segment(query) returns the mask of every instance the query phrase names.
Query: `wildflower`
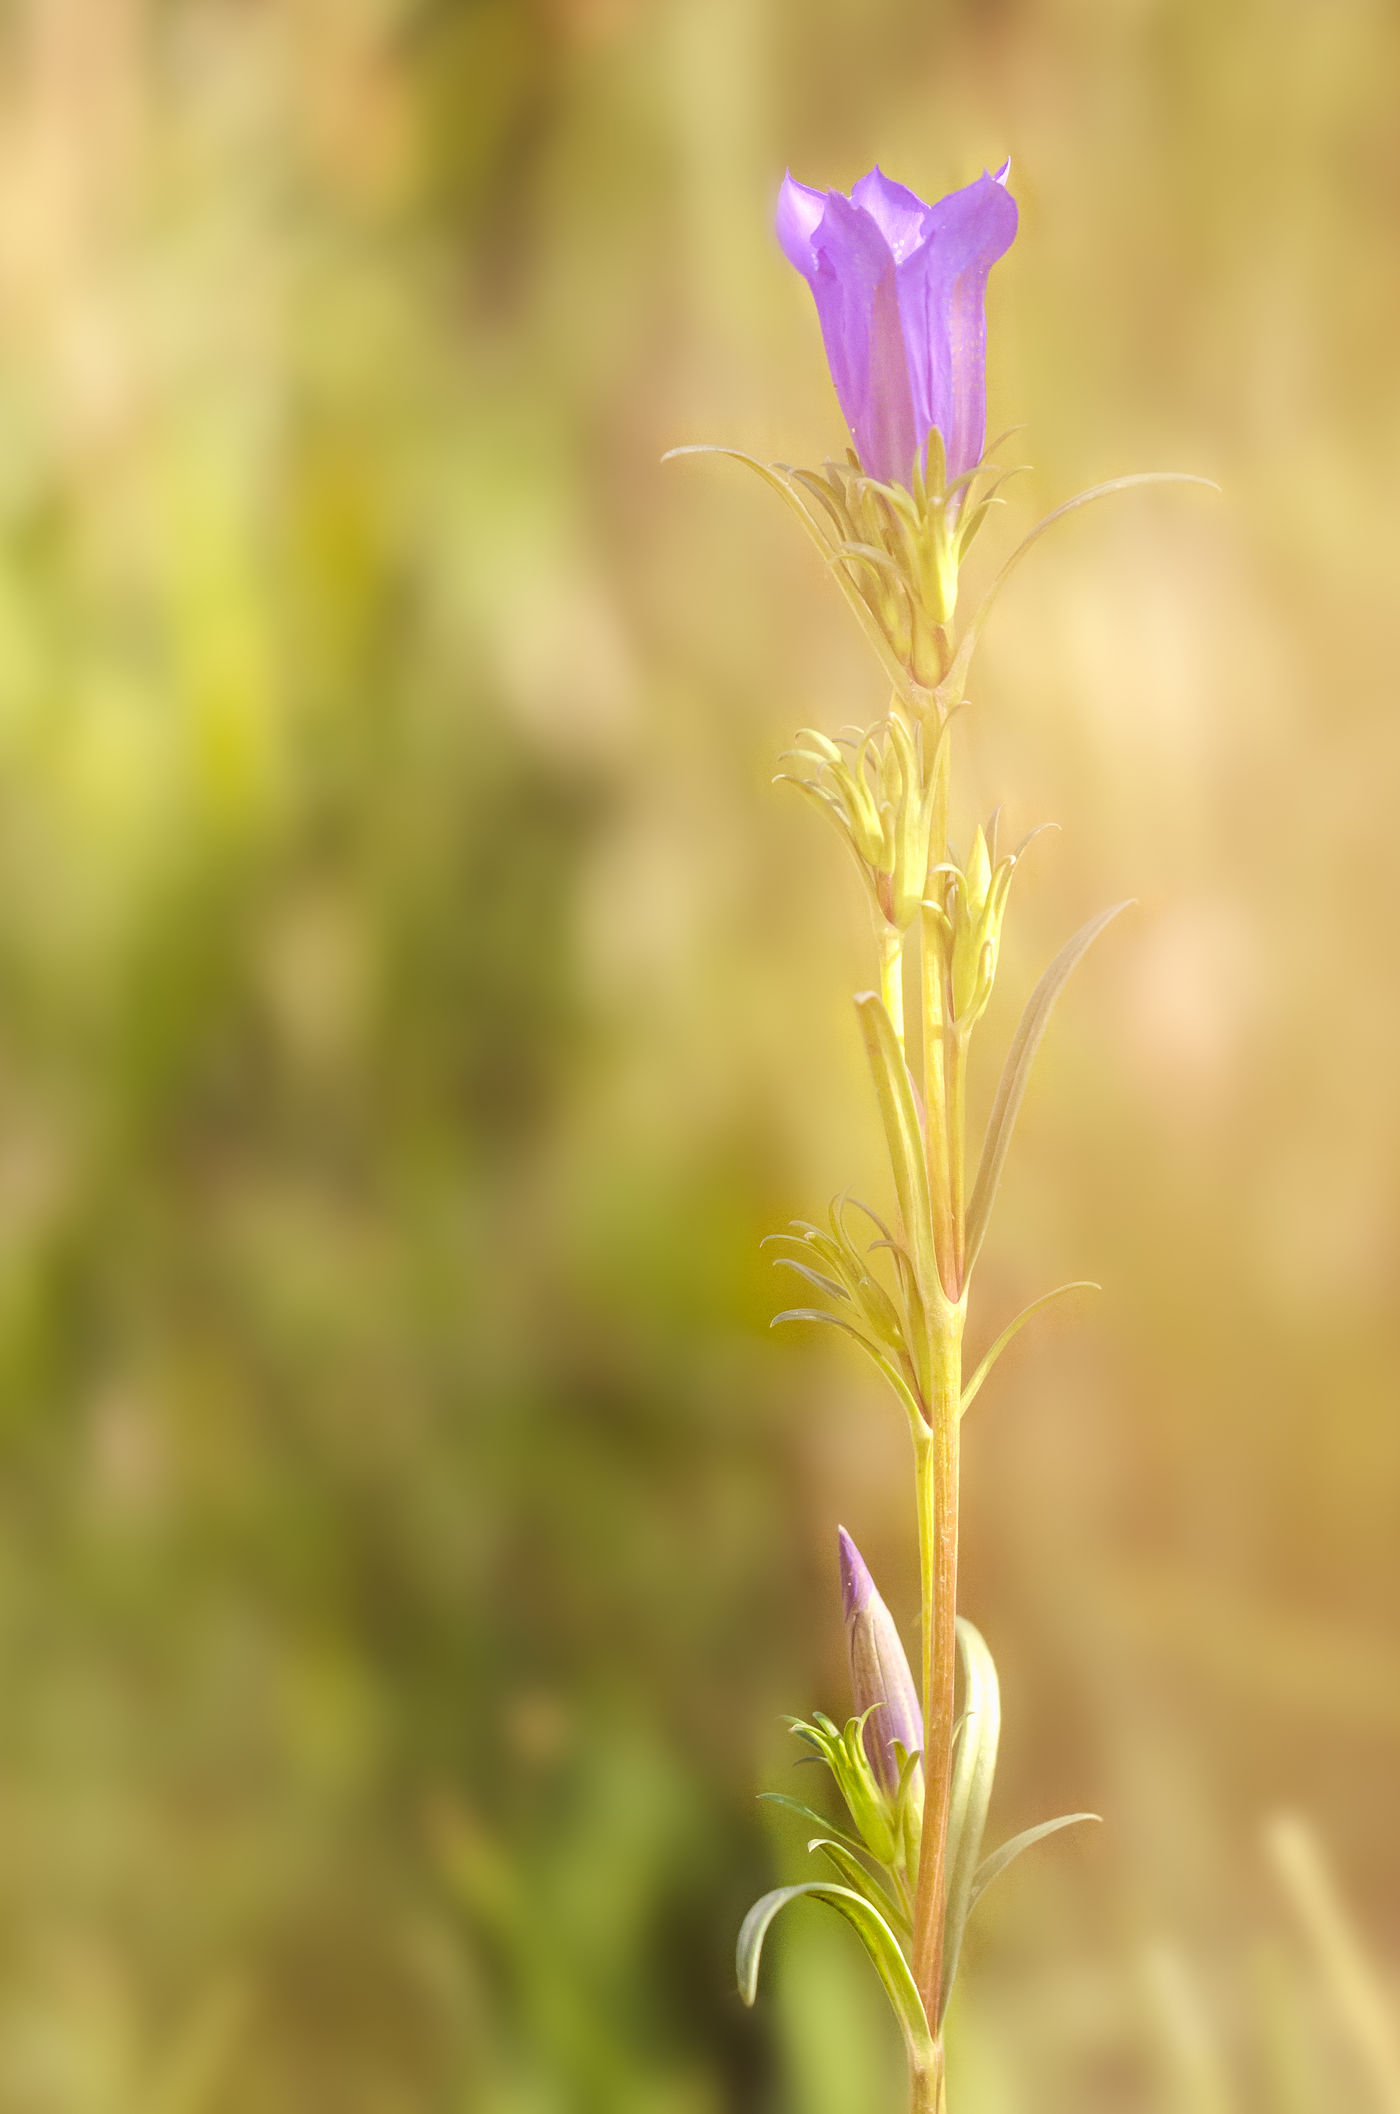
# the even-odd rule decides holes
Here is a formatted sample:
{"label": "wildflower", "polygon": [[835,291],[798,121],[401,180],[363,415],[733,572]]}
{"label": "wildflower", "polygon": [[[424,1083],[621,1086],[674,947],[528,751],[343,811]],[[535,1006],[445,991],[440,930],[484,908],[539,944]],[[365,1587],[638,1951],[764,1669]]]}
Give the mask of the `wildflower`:
{"label": "wildflower", "polygon": [[990,267],[1008,249],[1017,231],[1017,207],[1005,187],[1010,162],[931,206],[875,168],[857,181],[849,195],[806,187],[786,175],[778,204],[777,233],[788,260],[806,277],[815,297],[832,379],[866,476],[908,487],[925,465],[930,432],[940,434],[945,478],[955,480],[980,463],[985,437],[985,286]]}

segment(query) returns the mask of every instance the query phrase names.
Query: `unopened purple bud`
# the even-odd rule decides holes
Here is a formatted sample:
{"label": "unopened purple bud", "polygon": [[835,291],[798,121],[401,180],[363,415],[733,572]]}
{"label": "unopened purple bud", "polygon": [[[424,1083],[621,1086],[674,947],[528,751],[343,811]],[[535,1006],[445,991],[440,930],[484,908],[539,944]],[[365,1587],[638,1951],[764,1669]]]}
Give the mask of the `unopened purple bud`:
{"label": "unopened purple bud", "polygon": [[843,1607],[847,1634],[855,1715],[870,1711],[862,1734],[867,1757],[881,1787],[892,1795],[898,1786],[899,1766],[894,1743],[899,1742],[908,1753],[921,1752],[923,1744],[922,1716],[919,1694],[894,1622],[853,1540],[843,1527],[838,1529]]}

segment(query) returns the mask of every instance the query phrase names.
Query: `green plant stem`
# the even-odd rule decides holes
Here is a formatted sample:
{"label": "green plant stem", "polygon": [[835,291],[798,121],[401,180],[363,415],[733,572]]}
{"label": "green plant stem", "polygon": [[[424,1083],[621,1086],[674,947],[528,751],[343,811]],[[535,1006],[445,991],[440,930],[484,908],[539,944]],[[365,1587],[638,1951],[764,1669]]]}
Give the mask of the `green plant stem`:
{"label": "green plant stem", "polygon": [[957,1239],[952,1216],[954,1182],[950,1162],[947,1114],[949,1105],[948,1082],[949,1037],[947,1033],[941,940],[932,912],[922,914],[923,1058],[923,1086],[925,1139],[933,1220],[933,1239],[939,1274],[945,1292],[956,1298],[954,1275]]}
{"label": "green plant stem", "polygon": [[945,2068],[941,2042],[936,2048],[932,2059],[928,2064],[918,2066],[911,2071],[911,2114],[946,2114]]}
{"label": "green plant stem", "polygon": [[904,1041],[903,956],[903,936],[896,926],[883,920],[879,932],[881,998],[902,1048]]}
{"label": "green plant stem", "polygon": [[915,1467],[920,1554],[923,1654],[925,1808],[913,1927],[913,1974],[937,2041],[946,1889],[946,1839],[953,1751],[956,1655],[956,1594],[958,1543],[959,1406],[962,1392],[962,1305],[947,1310],[936,1325],[933,1364],[934,1391],[929,1425],[915,1434]]}
{"label": "green plant stem", "polygon": [[[963,1274],[965,1248],[964,1164],[966,1033],[951,1018],[940,924],[934,911],[925,911],[922,921],[921,980],[924,1075],[924,1125],[936,1266],[942,1285],[925,1291],[931,1336],[928,1420],[915,1431],[916,1494],[920,1555],[923,1669],[925,1807],[913,1921],[912,1968],[934,2042],[933,2066],[913,2077],[913,2109],[943,2114],[944,2094],[940,2009],[947,1882],[947,1835],[954,1738],[959,1481],[959,1424],[962,1392]],[[930,766],[935,775],[930,864],[943,858],[947,824],[948,770],[946,742],[940,742]]]}
{"label": "green plant stem", "polygon": [[949,1265],[951,1281],[947,1286],[950,1296],[957,1299],[963,1288],[966,1248],[965,1161],[965,1116],[968,1034],[966,1026],[954,1023],[945,1028],[947,1051],[945,1067],[947,1097],[946,1122],[948,1139],[947,1158],[949,1193],[948,1219],[951,1251]]}

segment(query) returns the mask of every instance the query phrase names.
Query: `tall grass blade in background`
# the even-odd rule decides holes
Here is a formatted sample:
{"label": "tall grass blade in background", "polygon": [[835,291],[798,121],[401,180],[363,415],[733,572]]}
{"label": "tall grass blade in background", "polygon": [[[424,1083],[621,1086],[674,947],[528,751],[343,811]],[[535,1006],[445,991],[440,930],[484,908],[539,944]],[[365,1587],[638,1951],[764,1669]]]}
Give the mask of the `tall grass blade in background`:
{"label": "tall grass blade in background", "polygon": [[1344,2034],[1357,2085],[1377,2114],[1400,2114],[1400,2007],[1372,1964],[1342,1902],[1313,1833],[1297,1816],[1279,1815],[1265,1832],[1267,1852],[1309,1952],[1311,1968],[1333,2009]]}

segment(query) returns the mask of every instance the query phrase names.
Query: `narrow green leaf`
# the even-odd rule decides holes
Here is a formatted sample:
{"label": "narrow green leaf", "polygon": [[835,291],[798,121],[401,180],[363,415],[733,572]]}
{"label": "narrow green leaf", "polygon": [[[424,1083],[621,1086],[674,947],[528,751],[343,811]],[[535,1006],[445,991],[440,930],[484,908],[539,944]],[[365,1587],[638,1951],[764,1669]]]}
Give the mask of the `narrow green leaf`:
{"label": "narrow green leaf", "polygon": [[845,762],[840,745],[820,730],[804,727],[798,730],[796,742],[808,744],[806,750],[799,746],[782,753],[784,759],[814,755],[830,765],[842,766]]}
{"label": "narrow green leaf", "polygon": [[1025,1323],[1036,1313],[1054,1301],[1076,1290],[1102,1290],[1099,1285],[1091,1281],[1071,1281],[1033,1300],[1003,1329],[981,1361],[963,1391],[959,1414],[965,1414],[1003,1351]]}
{"label": "narrow green leaf", "polygon": [[1018,422],[1001,431],[984,452],[984,459],[993,457],[1006,441],[1019,433],[1027,430],[1027,422]]}
{"label": "narrow green leaf", "polygon": [[931,1206],[922,1127],[904,1055],[882,999],[868,992],[855,1000],[873,1076],[905,1232],[921,1287],[932,1288],[934,1267]]}
{"label": "narrow green leaf", "polygon": [[943,1967],[938,2019],[944,2015],[955,1976],[981,1850],[995,1772],[1000,1730],[999,1684],[991,1654],[977,1629],[962,1617],[957,1618],[957,1634],[963,1677],[965,1727],[956,1757],[951,1785],[947,1835],[947,1889],[944,1928]]}
{"label": "narrow green leaf", "polygon": [[1015,464],[1003,467],[989,463],[983,467],[990,475],[975,504],[981,505],[998,495],[1004,485],[1017,476],[1027,474],[1030,466],[1026,464]]}
{"label": "narrow green leaf", "polygon": [[694,444],[671,449],[662,456],[662,462],[685,456],[712,454],[730,458],[749,466],[784,500],[800,521],[836,581],[899,695],[913,703],[913,687],[908,673],[899,662],[840,556],[834,552],[829,538],[782,469],[765,464],[741,450],[713,444]]}
{"label": "narrow green leaf", "polygon": [[807,1842],[808,1853],[820,1851],[827,1857],[843,1880],[866,1898],[900,1935],[906,1938],[910,1935],[909,1920],[898,1907],[883,1882],[874,1875],[860,1857],[851,1853],[839,1837],[818,1836]]}
{"label": "narrow green leaf", "polygon": [[847,1247],[821,1228],[803,1220],[793,1220],[787,1233],[765,1236],[766,1240],[789,1241],[793,1244],[810,1248],[828,1265],[834,1275],[846,1268],[848,1260]]}
{"label": "narrow green leaf", "polygon": [[994,494],[980,500],[960,521],[957,533],[957,551],[960,564],[964,560],[969,549],[993,505],[1004,504]]}
{"label": "narrow green leaf", "polygon": [[747,2005],[754,2003],[762,1949],[767,1930],[780,1910],[794,1900],[807,1896],[835,1908],[855,1928],[881,1980],[902,2031],[911,2062],[928,2064],[934,2056],[934,2044],[914,1979],[894,1935],[884,1917],[863,1896],[850,1889],[823,1881],[774,1889],[755,1903],[744,1920],[737,1943],[736,1962],[740,1995]]}
{"label": "narrow green leaf", "polygon": [[847,1288],[832,1278],[810,1267],[794,1257],[788,1256],[775,1257],[773,1267],[791,1269],[813,1286],[835,1299],[848,1300],[851,1296]]}
{"label": "narrow green leaf", "polygon": [[840,822],[849,827],[849,822],[843,804],[834,793],[812,780],[801,777],[793,773],[780,772],[773,775],[772,784],[786,783],[803,792],[819,803]]}
{"label": "narrow green leaf", "polygon": [[864,1846],[815,1809],[787,1794],[775,1792],[762,1792],[758,1794],[760,1800],[778,1805],[802,1818],[804,1822],[819,1829],[824,1839],[835,1840],[854,1853],[863,1853]]}
{"label": "narrow green leaf", "polygon": [[1099,499],[1136,486],[1169,483],[1194,484],[1217,492],[1221,489],[1213,480],[1190,473],[1151,472],[1136,473],[1107,481],[1083,491],[1056,508],[1036,525],[1007,559],[988,587],[964,634],[948,676],[939,687],[946,699],[961,699],[970,663],[991,609],[1004,584],[1024,556],[1053,525],[1067,515]]}
{"label": "narrow green leaf", "polygon": [[846,1334],[865,1351],[895,1393],[910,1419],[912,1429],[927,1424],[926,1412],[906,1378],[877,1337],[854,1321],[823,1309],[795,1308],[784,1310],[773,1317],[770,1326],[801,1321],[831,1326]]}
{"label": "narrow green leaf", "polygon": [[827,480],[818,474],[802,468],[789,466],[786,473],[814,495],[830,517],[838,533],[844,536],[847,525],[839,508],[839,497]]}
{"label": "narrow green leaf", "polygon": [[1101,1821],[1101,1816],[1086,1812],[1060,1816],[1022,1831],[981,1861],[975,1873],[969,1897],[969,1913],[989,1885],[1025,1850],[1054,1833],[1076,1823]]}
{"label": "narrow green leaf", "polygon": [[965,1274],[970,1274],[979,1252],[1034,1058],[1057,1000],[1072,971],[1107,924],[1130,905],[1131,898],[1109,908],[1088,921],[1063,948],[1040,979],[1026,1005],[1008,1053],[987,1128],[978,1171],[967,1213],[967,1242]]}
{"label": "narrow green leaf", "polygon": [[877,547],[862,543],[847,541],[837,547],[838,556],[866,563],[875,569],[891,576],[902,586],[906,585],[905,576],[889,553]]}
{"label": "narrow green leaf", "polygon": [[773,1316],[770,1328],[791,1322],[802,1321],[832,1326],[847,1334],[873,1354],[884,1355],[876,1338],[854,1321],[823,1309],[794,1308],[784,1310]]}
{"label": "narrow green leaf", "polygon": [[834,1201],[833,1210],[838,1211],[844,1224],[844,1213],[848,1206],[860,1212],[874,1227],[885,1245],[896,1247],[887,1224],[869,1205],[850,1195],[849,1191]]}

